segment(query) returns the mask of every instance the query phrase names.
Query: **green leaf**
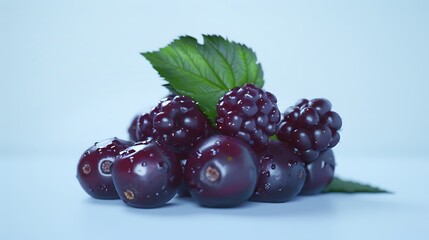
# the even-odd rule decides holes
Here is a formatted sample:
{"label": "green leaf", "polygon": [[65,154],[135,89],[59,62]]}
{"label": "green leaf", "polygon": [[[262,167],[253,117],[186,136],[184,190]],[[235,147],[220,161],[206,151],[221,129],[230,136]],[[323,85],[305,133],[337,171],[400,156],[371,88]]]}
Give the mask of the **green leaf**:
{"label": "green leaf", "polygon": [[377,187],[372,186],[365,184],[357,183],[359,182],[349,181],[343,180],[337,177],[334,177],[334,178],[330,184],[325,188],[323,192],[326,193],[334,192],[341,193],[390,193],[389,191],[381,189]]}
{"label": "green leaf", "polygon": [[276,134],[269,137],[270,142],[271,141],[278,141],[279,140],[277,135]]}
{"label": "green leaf", "polygon": [[247,83],[253,83],[260,88],[264,85],[262,67],[257,61],[255,53],[249,48],[242,44],[235,43],[219,36],[211,35],[203,35],[204,43],[200,45],[196,39],[189,36],[183,36],[157,51],[153,52],[146,52],[142,54],[168,83],[173,92],[190,97],[197,101],[201,109],[213,123],[216,116],[216,105],[220,98],[228,91],[235,87],[239,87]]}

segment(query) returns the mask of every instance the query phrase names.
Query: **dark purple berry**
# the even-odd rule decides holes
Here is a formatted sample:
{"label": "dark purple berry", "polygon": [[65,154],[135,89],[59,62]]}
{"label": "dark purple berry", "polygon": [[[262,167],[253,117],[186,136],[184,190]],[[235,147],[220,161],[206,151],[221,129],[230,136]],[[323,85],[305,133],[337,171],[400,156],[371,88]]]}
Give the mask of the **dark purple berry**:
{"label": "dark purple berry", "polygon": [[338,132],[334,132],[332,135],[332,137],[328,147],[331,148],[337,145],[340,139],[340,136]]}
{"label": "dark purple berry", "polygon": [[321,152],[319,156],[312,163],[307,163],[305,167],[307,175],[304,185],[300,193],[302,195],[310,195],[317,194],[323,191],[323,190],[332,180],[334,176],[335,162],[334,155],[332,149],[328,149],[325,151]]}
{"label": "dark purple berry", "polygon": [[255,188],[257,181],[256,157],[250,146],[236,138],[220,135],[216,135],[206,139],[198,144],[190,153],[185,166],[184,179],[186,185],[191,195],[199,204],[209,207],[229,207],[237,205],[247,200],[252,194]]}
{"label": "dark purple berry", "polygon": [[171,148],[176,154],[179,159],[184,159],[190,150],[197,143],[208,136],[210,132],[210,124],[207,118],[199,109],[197,104],[191,98],[184,96],[169,96],[161,101],[150,113],[143,114],[139,117],[136,131],[138,140],[141,141],[153,139],[161,143],[163,146]]}
{"label": "dark purple berry", "polygon": [[176,159],[174,154],[167,149],[163,149],[159,144],[154,141],[139,142],[123,151],[117,158],[112,168],[112,176],[115,187],[121,199],[127,204],[134,207],[145,208],[150,208],[159,207],[165,204],[175,196],[179,188],[182,178],[182,170],[179,161]]}
{"label": "dark purple berry", "polygon": [[303,99],[298,100],[296,104],[294,105],[300,109],[301,108],[303,108],[307,106],[309,102],[308,100],[303,98]]}
{"label": "dark purple berry", "polygon": [[264,202],[285,202],[291,200],[298,195],[302,188],[303,187],[306,176],[304,165],[291,147],[285,143],[278,141],[270,141],[267,148],[263,151],[257,154],[257,158],[259,159],[259,179],[255,191],[250,200]]}
{"label": "dark purple berry", "polygon": [[134,142],[138,141],[137,132],[136,133],[137,129],[137,125],[139,117],[139,115],[138,115],[134,117],[128,129],[128,132],[130,140]]}
{"label": "dark purple berry", "polygon": [[319,156],[320,152],[312,149],[307,149],[309,150],[301,151],[295,151],[303,162],[306,163],[312,162],[313,161]]}
{"label": "dark purple berry", "polygon": [[287,108],[285,112],[284,113],[284,120],[286,120],[286,122],[295,122],[297,121],[299,116],[300,116],[300,108],[295,106],[293,106],[288,108]]}
{"label": "dark purple berry", "polygon": [[137,120],[136,133],[136,137],[137,141],[149,140],[153,138],[153,118],[150,114],[146,113],[141,115],[140,115]]}
{"label": "dark purple berry", "polygon": [[313,99],[308,102],[308,106],[313,109],[317,111],[318,115],[321,116],[325,115],[327,112],[331,110],[332,106],[332,104],[328,100],[321,98],[315,98],[317,99]]}
{"label": "dark purple berry", "polygon": [[304,99],[299,100],[294,106],[287,108],[284,114],[282,122],[279,125],[279,129],[277,133],[278,139],[287,143],[294,148],[304,162],[309,163],[313,161],[318,157],[320,152],[333,147],[339,142],[340,138],[338,131],[342,125],[341,117],[335,112],[331,111],[332,105],[327,99],[319,98],[310,100]]}
{"label": "dark purple berry", "polygon": [[318,124],[319,122],[319,116],[316,110],[307,106],[300,111],[298,119],[300,125],[303,126],[313,126]]}
{"label": "dark purple berry", "polygon": [[307,150],[311,148],[311,142],[310,134],[308,130],[304,128],[298,128],[294,130],[291,135],[291,139],[295,147],[303,151]]}
{"label": "dark purple berry", "polygon": [[117,156],[121,151],[133,144],[127,141],[121,140],[117,138],[112,138],[99,142],[97,142],[85,151],[78,162],[77,171],[77,179],[84,190],[91,196],[98,199],[115,199],[119,198],[118,194],[115,189],[114,186],[111,173],[111,167]]}
{"label": "dark purple berry", "polygon": [[256,148],[262,148],[268,143],[269,137],[275,134],[277,130],[277,126],[280,120],[280,113],[277,107],[277,100],[274,95],[259,88],[251,84],[247,84],[239,88],[235,88],[225,94],[218,103],[217,108],[218,115],[216,121],[216,125],[220,132],[225,135],[236,137]]}
{"label": "dark purple berry", "polygon": [[332,133],[329,127],[321,125],[320,125],[313,127],[310,131],[312,135],[311,134],[312,144],[312,149],[316,151],[320,151],[324,150],[327,145],[329,148],[329,144],[332,138]]}
{"label": "dark purple berry", "polygon": [[323,116],[322,120],[323,124],[334,130],[338,130],[341,128],[342,124],[342,120],[338,113],[337,113],[333,111],[329,111]]}

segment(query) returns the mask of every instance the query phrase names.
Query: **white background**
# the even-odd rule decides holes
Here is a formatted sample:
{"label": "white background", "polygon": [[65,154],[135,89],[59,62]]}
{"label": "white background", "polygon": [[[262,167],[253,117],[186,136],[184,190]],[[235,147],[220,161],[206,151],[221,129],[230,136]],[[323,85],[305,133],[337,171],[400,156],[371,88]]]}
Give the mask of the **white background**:
{"label": "white background", "polygon": [[[160,224],[171,216],[178,232],[194,221],[188,216],[197,216],[225,227],[227,223],[238,224],[249,232],[253,231],[271,236],[285,227],[280,222],[303,228],[308,224],[322,224],[315,229],[321,237],[344,239],[349,232],[356,237],[359,232],[381,237],[389,230],[375,227],[391,224],[389,238],[424,238],[422,215],[428,208],[424,201],[429,195],[416,186],[426,181],[427,169],[428,104],[427,97],[429,73],[429,5],[427,1],[193,1],[21,1],[1,0],[0,5],[0,150],[0,160],[7,174],[0,174],[1,188],[6,190],[0,199],[0,239],[16,239],[26,236],[23,229],[35,232],[34,238],[54,237],[93,236],[85,231],[92,228],[95,232],[113,231],[114,237],[122,234],[109,229],[113,220],[104,211],[116,211],[114,217],[122,222],[131,221],[134,229],[141,216],[143,222],[151,222],[143,217],[148,212],[125,208],[120,202],[102,203],[90,199],[80,188],[75,178],[75,166],[80,156],[93,142],[115,136],[127,139],[127,127],[135,113],[149,110],[168,92],[160,86],[164,83],[139,52],[157,50],[181,35],[191,35],[201,40],[201,34],[218,34],[251,47],[256,53],[264,69],[265,88],[277,96],[282,111],[301,98],[325,97],[331,100],[333,107],[343,118],[342,139],[336,149],[339,175],[385,187],[397,193],[390,195],[331,195],[296,201],[285,205],[251,205],[230,211],[201,209],[188,202],[157,210],[150,210]],[[313,220],[314,204],[318,200],[332,207],[316,212]],[[156,225],[151,225],[152,229],[167,234],[172,233]],[[249,215],[266,211],[270,212],[258,218]],[[329,230],[329,234],[323,231],[328,225],[339,226]],[[238,222],[225,221],[235,214]],[[294,217],[308,223],[297,224]],[[293,209],[293,217],[287,214],[287,209]],[[196,213],[181,217],[185,211]],[[271,231],[264,221],[276,228]],[[104,231],[102,222],[110,226]],[[132,236],[124,229],[123,236]],[[233,232],[231,226],[224,231]]]}

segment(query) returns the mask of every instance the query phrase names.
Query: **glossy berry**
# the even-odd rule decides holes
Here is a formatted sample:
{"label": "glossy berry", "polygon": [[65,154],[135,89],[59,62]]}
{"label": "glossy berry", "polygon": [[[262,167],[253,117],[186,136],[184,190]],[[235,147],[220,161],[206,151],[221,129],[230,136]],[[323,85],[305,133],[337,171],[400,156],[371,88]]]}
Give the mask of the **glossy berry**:
{"label": "glossy berry", "polygon": [[292,148],[285,143],[278,141],[270,141],[267,148],[263,151],[257,154],[257,158],[259,159],[259,179],[255,191],[250,200],[264,202],[285,202],[293,199],[299,194],[304,184],[306,178],[306,174],[304,165],[297,154],[296,154]]}
{"label": "glossy berry", "polygon": [[138,115],[134,117],[128,129],[128,132],[130,140],[134,142],[138,141],[138,138],[136,133],[137,129],[137,126],[138,120],[140,116]]}
{"label": "glossy berry", "polygon": [[208,136],[210,124],[206,117],[199,109],[197,104],[191,98],[184,96],[169,96],[161,101],[151,112],[141,115],[137,121],[136,135],[139,141],[153,139],[159,142],[163,145],[172,149],[180,159],[186,158],[187,154],[194,145]]}
{"label": "glossy berry", "polygon": [[249,145],[235,138],[221,135],[216,135],[206,139],[196,146],[190,153],[185,166],[184,179],[186,185],[193,199],[201,205],[209,207],[229,207],[237,205],[247,200],[253,194],[257,181],[256,157]]}
{"label": "glossy berry", "polygon": [[121,199],[127,204],[134,207],[145,208],[152,208],[162,206],[174,197],[178,190],[182,179],[182,170],[179,162],[170,151],[161,147],[154,141],[146,141],[144,142],[139,142],[123,151],[117,158],[112,168],[113,181],[116,189]]}
{"label": "glossy berry", "polygon": [[268,143],[269,137],[275,134],[277,130],[277,126],[280,120],[280,113],[277,106],[277,100],[274,95],[259,88],[251,84],[247,84],[239,88],[235,88],[225,94],[220,100],[217,105],[217,112],[216,125],[221,133],[230,136],[236,137],[248,143],[253,147],[258,148],[264,147]]}
{"label": "glossy berry", "polygon": [[294,148],[304,162],[309,163],[313,161],[318,157],[320,152],[332,147],[336,146],[340,139],[340,135],[338,131],[342,125],[342,120],[338,113],[332,111],[332,105],[329,100],[321,98],[311,99],[313,100],[302,99],[295,104],[295,106],[290,107],[285,111],[283,119],[279,126],[279,129],[277,133],[279,140],[284,141]]}
{"label": "glossy berry", "polygon": [[115,199],[119,198],[114,186],[111,173],[111,167],[117,155],[133,143],[116,138],[112,138],[99,142],[97,142],[85,151],[78,162],[77,171],[77,179],[84,190],[91,196],[98,199]]}
{"label": "glossy berry", "polygon": [[323,190],[332,180],[334,176],[335,164],[335,158],[332,149],[328,149],[325,151],[321,152],[317,159],[310,163],[306,164],[306,170],[307,176],[303,187],[300,194],[304,195],[308,195],[317,194],[323,191]]}

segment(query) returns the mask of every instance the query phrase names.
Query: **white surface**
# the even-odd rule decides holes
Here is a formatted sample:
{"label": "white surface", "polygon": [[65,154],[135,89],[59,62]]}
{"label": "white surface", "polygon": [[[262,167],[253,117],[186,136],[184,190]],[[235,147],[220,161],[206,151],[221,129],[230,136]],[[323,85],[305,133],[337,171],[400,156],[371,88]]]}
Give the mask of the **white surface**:
{"label": "white surface", "polygon": [[[307,197],[299,197],[292,202],[276,204],[249,202],[237,208],[223,209],[212,209],[200,207],[188,198],[176,198],[164,207],[155,209],[139,209],[128,207],[119,200],[96,200],[89,197],[81,188],[75,177],[75,168],[79,156],[38,156],[23,155],[6,157],[2,161],[0,219],[0,239],[161,239],[239,239],[412,239],[429,239],[427,223],[429,195],[426,190],[428,161],[422,158],[407,159],[401,158],[361,158],[337,157],[338,164],[337,174],[375,184],[394,192],[394,194],[329,194]],[[401,165],[391,163],[403,161]],[[410,160],[415,164],[407,164]]]}

